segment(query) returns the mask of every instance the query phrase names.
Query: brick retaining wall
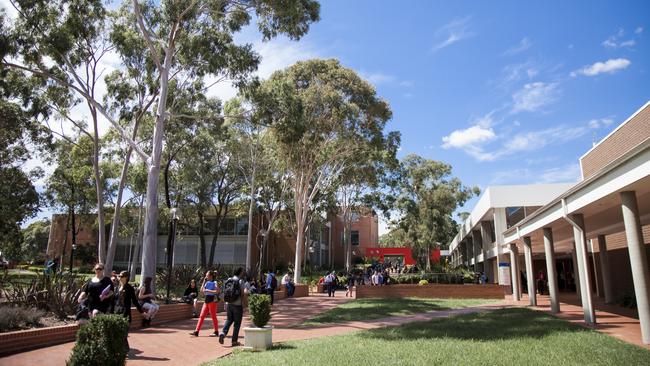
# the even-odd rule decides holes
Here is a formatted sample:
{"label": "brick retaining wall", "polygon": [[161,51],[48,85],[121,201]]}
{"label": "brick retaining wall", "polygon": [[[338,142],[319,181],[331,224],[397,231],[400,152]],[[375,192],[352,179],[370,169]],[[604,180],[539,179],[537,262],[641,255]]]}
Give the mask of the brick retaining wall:
{"label": "brick retaining wall", "polygon": [[[71,325],[32,329],[2,333],[0,333],[0,356],[4,356],[29,350],[75,341],[77,331],[79,327],[76,323]],[[156,324],[192,318],[192,309],[191,305],[185,304],[161,304],[160,309],[153,321],[154,326]],[[134,307],[132,310],[132,321],[130,329],[137,329],[141,328],[141,316]],[[223,302],[219,302],[220,311],[223,311]]]}
{"label": "brick retaining wall", "polygon": [[378,286],[356,286],[356,298],[401,298],[410,297],[433,298],[479,298],[500,299],[504,299],[504,291],[502,287],[498,285],[482,285],[466,284],[462,285],[446,284],[432,284],[423,286],[407,284],[402,284],[398,285]]}

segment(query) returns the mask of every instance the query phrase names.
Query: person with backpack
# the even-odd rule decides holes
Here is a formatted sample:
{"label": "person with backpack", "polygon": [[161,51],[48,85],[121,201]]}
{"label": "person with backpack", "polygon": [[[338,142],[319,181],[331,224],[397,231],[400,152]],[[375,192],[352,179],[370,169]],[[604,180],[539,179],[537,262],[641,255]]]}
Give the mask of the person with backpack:
{"label": "person with backpack", "polygon": [[241,345],[238,341],[238,336],[242,321],[243,315],[243,297],[247,295],[250,291],[248,283],[243,280],[243,268],[239,267],[235,271],[234,275],[225,282],[223,292],[223,298],[226,305],[227,319],[221,332],[219,335],[219,343],[223,345],[225,337],[228,333],[231,325],[234,323],[233,336],[232,334],[231,343],[232,347],[240,346]]}
{"label": "person with backpack", "polygon": [[277,287],[277,280],[273,271],[269,271],[269,272],[266,279],[266,293],[270,296],[271,304],[272,306],[274,302],[274,293]]}
{"label": "person with backpack", "polygon": [[189,334],[197,337],[208,312],[209,312],[213,322],[214,332],[209,336],[218,336],[217,306],[217,302],[220,291],[217,285],[215,273],[212,271],[207,271],[201,287],[201,292],[206,296],[201,311],[195,330]]}
{"label": "person with backpack", "polygon": [[324,282],[328,289],[328,297],[335,297],[335,291],[338,283],[336,273],[332,272],[325,278],[325,282]]}

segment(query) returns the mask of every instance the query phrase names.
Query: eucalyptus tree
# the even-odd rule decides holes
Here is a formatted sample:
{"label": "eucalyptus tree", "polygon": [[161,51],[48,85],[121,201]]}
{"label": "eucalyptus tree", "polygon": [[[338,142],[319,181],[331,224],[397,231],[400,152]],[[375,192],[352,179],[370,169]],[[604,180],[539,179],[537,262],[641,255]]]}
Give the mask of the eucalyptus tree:
{"label": "eucalyptus tree", "polygon": [[[103,181],[100,166],[101,140],[99,134],[99,107],[94,101],[98,94],[100,79],[104,70],[103,58],[114,49],[107,36],[106,10],[101,1],[62,0],[58,1],[30,1],[12,0],[11,4],[19,15],[9,33],[11,42],[2,60],[2,66],[31,73],[42,78],[44,83],[55,82],[88,97],[85,101],[75,98],[51,98],[50,104],[59,116],[91,139],[93,150],[93,170],[98,225],[101,229],[105,226]],[[90,117],[90,129],[86,122],[75,117],[70,111],[81,104],[85,104]],[[106,241],[104,230],[98,230],[98,253],[100,262],[106,260]]]}
{"label": "eucalyptus tree", "polygon": [[[48,159],[50,163],[56,167],[50,176],[46,178],[45,197],[50,207],[63,209],[67,213],[66,232],[62,253],[65,253],[67,244],[67,233],[71,231],[72,245],[77,245],[76,237],[81,227],[81,220],[77,221],[80,214],[90,214],[95,206],[95,185],[93,180],[92,145],[91,139],[85,136],[79,136],[75,139],[70,141],[64,140],[57,141],[55,150]],[[106,193],[105,186],[101,192]],[[98,231],[102,230],[101,226]]]}
{"label": "eucalyptus tree", "polygon": [[406,239],[406,244],[413,249],[413,253],[418,254],[422,252],[427,252],[425,258],[420,257],[427,269],[431,269],[430,260],[430,253],[432,246],[436,243],[446,243],[452,239],[457,230],[457,225],[453,218],[454,212],[472,197],[480,193],[478,187],[465,187],[458,178],[452,176],[452,169],[451,165],[438,161],[426,159],[416,155],[407,155],[402,162],[402,178],[400,182],[400,193],[396,200],[396,208],[399,214],[398,227],[402,233],[401,237]]}
{"label": "eucalyptus tree", "polygon": [[280,156],[286,165],[293,195],[297,235],[294,280],[300,281],[307,224],[317,195],[327,193],[347,167],[355,162],[360,154],[377,146],[385,146],[384,126],[391,117],[391,112],[387,103],[376,96],[375,89],[352,70],[344,67],[336,60],[311,60],[298,63],[284,70],[276,72],[251,95],[255,116],[269,126],[278,146]]}
{"label": "eucalyptus tree", "polygon": [[177,112],[168,108],[169,88],[170,79],[178,78],[189,84],[207,76],[216,76],[217,80],[232,79],[241,83],[257,66],[259,60],[249,44],[241,46],[234,43],[232,34],[241,30],[255,15],[258,27],[266,40],[282,33],[293,39],[298,39],[308,31],[310,23],[318,20],[319,4],[311,0],[293,0],[282,2],[271,0],[252,1],[220,0],[196,0],[192,1],[168,0],[155,7],[153,3],[142,4],[134,0],[128,23],[131,31],[141,35],[147,45],[146,52],[152,61],[152,71],[157,81],[159,97],[155,112],[154,130],[151,145],[151,156],[147,156],[149,173],[147,186],[146,209],[142,266],[144,276],[152,276],[155,269],[155,258],[157,238],[158,191],[165,122]]}
{"label": "eucalyptus tree", "polygon": [[[148,174],[143,256],[142,260],[143,278],[154,276],[157,240],[158,192],[165,123],[177,113],[168,106],[170,80],[177,78],[189,83],[213,75],[217,80],[226,79],[240,83],[256,68],[259,60],[250,45],[236,45],[231,36],[255,19],[265,41],[282,33],[293,39],[298,39],[307,32],[311,23],[319,19],[319,4],[312,0],[291,0],[280,2],[273,0],[246,1],[230,0],[165,0],[159,3],[149,2],[142,4],[135,0],[126,4],[119,20],[113,22],[117,32],[136,34],[145,41],[148,70],[152,74],[158,96],[154,111],[154,124],[150,153],[145,152],[103,104],[99,102],[85,85],[76,70],[81,59],[76,53],[80,47],[78,39],[104,34],[99,26],[105,19],[105,8],[100,0],[37,1],[15,0],[21,18],[14,27],[15,35],[27,38],[28,42],[17,42],[8,54],[3,54],[2,65],[34,73],[72,89],[108,121],[119,132],[121,136],[147,164]],[[43,57],[49,57],[54,63],[54,67],[47,67]],[[13,62],[12,56],[22,55],[22,63]]]}

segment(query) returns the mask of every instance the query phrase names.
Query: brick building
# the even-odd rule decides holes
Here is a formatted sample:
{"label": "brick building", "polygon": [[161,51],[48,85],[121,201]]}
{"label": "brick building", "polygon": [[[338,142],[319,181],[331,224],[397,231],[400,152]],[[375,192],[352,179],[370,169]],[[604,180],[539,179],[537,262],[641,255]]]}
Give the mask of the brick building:
{"label": "brick building", "polygon": [[[306,237],[305,260],[310,264],[330,268],[340,268],[344,266],[343,225],[341,216],[331,215],[322,223],[312,223]],[[245,265],[248,224],[247,218],[228,217],[222,224],[215,248],[214,263],[229,265]],[[351,234],[353,249],[353,257],[364,257],[366,248],[378,247],[378,217],[372,210],[365,210],[364,214],[356,215],[353,221]],[[295,260],[295,236],[286,232],[272,232],[270,236],[262,260],[264,268],[286,267]],[[173,264],[198,264],[200,260],[199,244],[200,240],[197,228],[179,225],[174,249]],[[63,263],[67,265],[70,255],[72,236],[68,228],[66,241],[67,215],[63,214],[53,214],[47,254],[59,258],[63,255]],[[119,237],[115,257],[115,268],[126,268],[131,260],[139,261],[138,246],[138,238],[135,234],[133,237]],[[77,247],[91,247],[96,251],[98,233],[96,228],[94,215],[77,215],[78,226]],[[158,237],[157,254],[157,263],[163,266],[166,262],[166,253],[167,235],[164,225]],[[206,248],[206,257],[209,256],[213,235],[208,232],[205,236]],[[259,250],[254,243],[251,253],[254,266],[259,259]],[[256,217],[254,221],[253,234],[259,231],[261,217]],[[215,219],[208,214],[206,218],[208,225]]]}

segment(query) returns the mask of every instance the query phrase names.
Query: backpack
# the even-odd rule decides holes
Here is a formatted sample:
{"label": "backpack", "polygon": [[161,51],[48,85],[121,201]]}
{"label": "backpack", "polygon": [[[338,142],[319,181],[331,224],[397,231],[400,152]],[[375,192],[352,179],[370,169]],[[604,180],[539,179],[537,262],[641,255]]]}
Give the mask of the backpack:
{"label": "backpack", "polygon": [[224,301],[230,303],[235,301],[239,298],[241,294],[241,290],[239,281],[232,278],[229,278],[224,285],[224,289],[223,294]]}
{"label": "backpack", "polygon": [[273,275],[271,282],[271,287],[273,290],[277,289],[278,286],[276,277],[274,276]]}

